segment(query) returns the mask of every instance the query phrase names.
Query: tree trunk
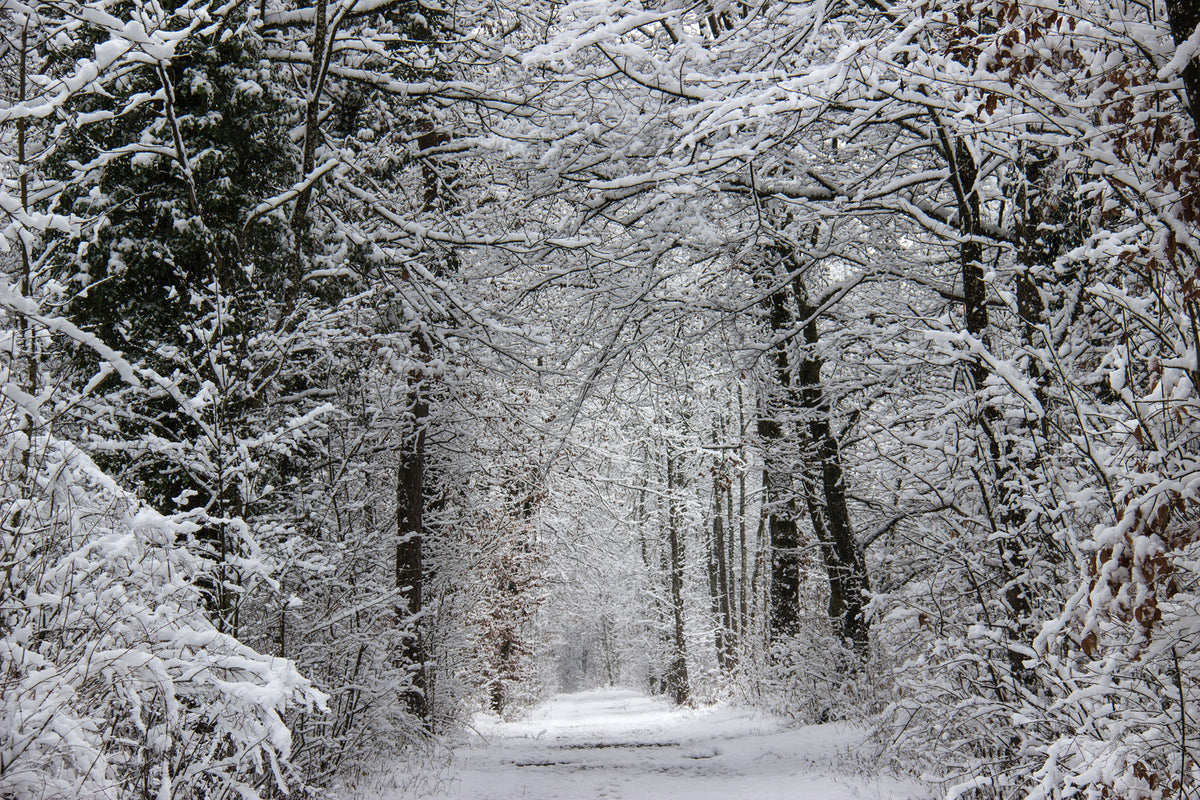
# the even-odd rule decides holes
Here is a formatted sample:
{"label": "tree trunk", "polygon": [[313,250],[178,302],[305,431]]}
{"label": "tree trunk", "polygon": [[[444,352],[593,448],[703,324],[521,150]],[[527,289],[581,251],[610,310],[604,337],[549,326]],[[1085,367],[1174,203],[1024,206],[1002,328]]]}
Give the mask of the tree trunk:
{"label": "tree trunk", "polygon": [[[663,599],[662,589],[656,579],[669,573],[669,565],[665,549],[656,548],[648,528],[650,517],[647,507],[647,486],[650,461],[649,452],[644,452],[642,461],[643,475],[635,500],[635,517],[639,527],[641,556],[645,574],[649,577],[652,589],[650,595],[652,606],[651,620],[648,625],[647,636],[654,641],[654,650],[650,662],[655,670],[649,678],[651,694],[661,694],[667,691],[665,674],[657,671],[658,664],[653,658],[666,651],[669,645],[664,631],[670,620]],[[661,558],[656,559],[656,549],[660,550]]]}
{"label": "tree trunk", "polygon": [[[978,412],[978,426],[987,443],[999,512],[990,520],[1000,560],[1005,602],[1008,607],[1008,635],[1015,640],[1032,640],[1033,632],[1027,628],[1033,606],[1022,577],[1026,566],[1015,529],[1023,523],[1025,513],[1013,488],[1011,449],[1002,429],[1004,421],[998,409],[985,400]],[[969,333],[990,350],[989,319],[986,285],[982,260],[978,166],[974,156],[963,137],[955,137],[950,163],[959,209],[961,242],[960,253],[963,286],[964,322]],[[992,370],[983,358],[974,358],[971,366],[974,388],[978,392],[985,388]],[[1032,678],[1023,665],[1024,657],[1016,648],[1008,647],[1007,654],[1012,674],[1024,680]],[[1028,305],[1031,301],[1029,277],[1023,288],[1018,280],[1022,296],[1018,303]]]}
{"label": "tree trunk", "polygon": [[[1188,40],[1200,24],[1200,0],[1167,0],[1166,7],[1174,43],[1178,47]],[[1196,130],[1200,132],[1200,58],[1192,58],[1182,72],[1188,105]]]}
{"label": "tree trunk", "polygon": [[[318,141],[321,135],[321,120],[320,113],[326,64],[328,28],[326,0],[315,0],[315,16],[312,41],[310,46],[311,60],[307,80],[307,102],[305,110],[304,136],[301,148],[300,180],[305,181],[315,168],[315,157]],[[304,250],[309,238],[309,224],[308,215],[313,189],[313,182],[308,182],[297,194],[289,222],[293,240],[293,250],[287,261],[284,295],[284,320],[296,310],[304,274]]]}
{"label": "tree trunk", "polygon": [[713,623],[714,647],[719,669],[724,674],[727,670],[725,657],[726,639],[726,630],[723,624],[718,572],[717,549],[718,536],[723,523],[719,516],[720,512],[719,499],[714,502],[714,510],[712,518],[712,534],[708,539],[706,566],[710,597],[710,607]]}
{"label": "tree trunk", "polygon": [[[829,582],[829,616],[836,633],[864,659],[868,653],[869,625],[865,615],[870,586],[864,558],[855,536],[848,509],[844,474],[838,442],[833,432],[831,403],[820,378],[822,362],[816,353],[819,337],[815,308],[809,305],[806,290],[788,247],[776,246],[771,254],[789,270],[779,269],[777,279],[788,273],[791,279],[770,297],[770,324],[773,334],[793,334],[797,325],[804,323],[805,356],[791,358],[784,344],[777,344],[774,351],[776,380],[784,393],[783,408],[803,409],[806,425],[796,420],[798,439],[812,443],[802,460],[806,464],[800,485]],[[772,513],[772,632],[775,636],[798,632],[798,602],[800,571],[800,543],[793,502],[790,526],[778,526]],[[778,420],[765,419],[759,424],[760,435],[767,439],[782,439],[783,427]],[[768,471],[767,478],[781,484],[776,471]],[[768,486],[769,494],[777,494],[784,486]]]}
{"label": "tree trunk", "polygon": [[[784,427],[779,418],[792,403],[792,381],[789,361],[785,345],[777,343],[773,352],[775,385],[780,395],[776,401],[765,400],[757,426],[764,452],[763,488],[768,530],[771,563],[769,632],[772,641],[796,635],[799,627],[800,542],[790,465],[783,462],[779,451],[785,446]],[[774,335],[785,333],[794,321],[787,302],[786,287],[781,287],[769,296],[769,330]]]}
{"label": "tree trunk", "polygon": [[725,535],[726,545],[725,558],[727,585],[726,597],[729,616],[727,626],[732,635],[732,653],[736,654],[736,647],[740,631],[739,604],[738,599],[739,575],[737,541],[737,526],[734,507],[733,474],[727,473],[723,481],[723,501],[725,509]]}
{"label": "tree trunk", "polygon": [[683,527],[683,508],[680,493],[683,483],[678,472],[678,457],[673,444],[668,440],[666,447],[666,462],[668,501],[668,541],[670,596],[674,633],[672,660],[666,676],[668,694],[676,704],[683,704],[689,701],[689,683],[684,625],[684,605],[682,596],[684,564]]}
{"label": "tree trunk", "polygon": [[797,273],[792,283],[800,321],[804,322],[805,353],[798,372],[802,404],[807,415],[807,431],[813,450],[814,470],[819,476],[811,490],[806,492],[830,587],[829,615],[843,641],[852,646],[860,658],[866,658],[869,646],[869,623],[864,612],[869,601],[870,585],[864,557],[854,532],[848,508],[846,484],[839,443],[833,431],[832,402],[822,383],[821,372],[823,362],[818,353],[819,331],[816,308],[809,304],[805,286]]}
{"label": "tree trunk", "polygon": [[427,680],[425,649],[419,621],[410,621],[422,612],[424,572],[423,558],[424,512],[425,425],[429,410],[423,391],[421,374],[410,377],[409,397],[411,405],[412,429],[401,446],[397,474],[397,540],[395,556],[395,584],[403,603],[398,610],[398,626],[411,628],[405,640],[400,657],[402,663],[411,673],[411,683],[405,694],[406,709],[428,728],[431,723],[427,694]]}
{"label": "tree trunk", "polygon": [[[733,668],[734,637],[730,591],[730,574],[726,522],[722,501],[726,494],[728,477],[721,459],[714,449],[713,466],[711,537],[709,558],[710,580],[714,620],[716,653],[719,666],[724,673]],[[714,446],[720,443],[720,430],[714,425],[713,436]]]}
{"label": "tree trunk", "polygon": [[[1035,396],[1042,407],[1041,432],[1043,437],[1048,435],[1048,421],[1044,413],[1048,408],[1047,378],[1034,352],[1048,344],[1045,340],[1039,341],[1047,321],[1045,304],[1039,284],[1038,269],[1052,270],[1057,249],[1047,239],[1051,232],[1042,228],[1046,221],[1045,204],[1040,187],[1044,167],[1052,162],[1054,158],[1038,158],[1036,154],[1027,152],[1018,167],[1022,173],[1022,186],[1018,196],[1018,216],[1016,230],[1018,241],[1016,288],[1017,310],[1022,323],[1024,341],[1029,350],[1027,372],[1034,386]],[[1040,465],[1033,465],[1036,471]]]}
{"label": "tree trunk", "polygon": [[746,432],[742,387],[739,382],[738,391],[739,433],[739,453],[743,467],[739,471],[738,520],[739,530],[740,564],[740,583],[738,596],[740,607],[740,618],[739,629],[744,641],[748,633],[750,616],[748,599],[748,590],[751,585],[751,578],[747,540],[746,518],[747,496],[744,444]]}

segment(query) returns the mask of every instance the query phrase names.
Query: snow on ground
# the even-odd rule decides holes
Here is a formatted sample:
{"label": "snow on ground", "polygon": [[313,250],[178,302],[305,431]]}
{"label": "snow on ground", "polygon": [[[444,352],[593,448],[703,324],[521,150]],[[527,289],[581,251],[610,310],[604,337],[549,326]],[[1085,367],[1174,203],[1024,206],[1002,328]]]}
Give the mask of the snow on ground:
{"label": "snow on ground", "polygon": [[490,716],[477,716],[472,735],[455,753],[455,769],[436,793],[423,795],[436,800],[735,800],[906,800],[929,797],[919,784],[873,774],[863,766],[870,751],[861,729],[838,724],[789,728],[787,722],[751,711],[719,706],[696,709],[674,709],[664,701],[624,690],[606,689],[557,696],[537,707],[521,721],[505,722]]}

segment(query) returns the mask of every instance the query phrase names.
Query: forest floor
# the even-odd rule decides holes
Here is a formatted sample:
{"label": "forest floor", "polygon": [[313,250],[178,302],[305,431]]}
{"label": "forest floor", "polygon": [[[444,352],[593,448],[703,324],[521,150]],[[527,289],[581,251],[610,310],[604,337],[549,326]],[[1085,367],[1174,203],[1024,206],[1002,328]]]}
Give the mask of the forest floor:
{"label": "forest floor", "polygon": [[912,800],[930,796],[920,784],[880,774],[871,762],[871,749],[861,729],[839,724],[798,727],[760,713],[721,705],[696,709],[675,709],[663,700],[624,690],[608,689],[555,696],[518,721],[504,722],[494,717],[478,716],[473,732],[454,753],[454,768],[435,793],[423,795],[438,800],[723,800],[748,797],[763,800]]}

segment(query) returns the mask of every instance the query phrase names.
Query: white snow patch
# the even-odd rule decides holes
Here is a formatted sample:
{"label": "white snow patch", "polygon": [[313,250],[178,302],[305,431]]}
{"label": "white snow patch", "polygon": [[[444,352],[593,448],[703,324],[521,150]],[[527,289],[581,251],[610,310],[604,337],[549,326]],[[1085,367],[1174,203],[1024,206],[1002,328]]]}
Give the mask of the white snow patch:
{"label": "white snow patch", "polygon": [[[863,766],[872,751],[863,729],[841,724],[793,727],[786,721],[750,710],[721,705],[692,709],[672,708],[666,701],[626,690],[605,689],[557,696],[539,706],[519,721],[505,722],[491,715],[477,715],[472,732],[456,751],[453,776],[427,797],[435,800],[579,800],[584,797],[617,800],[728,800],[735,797],[763,800],[913,800],[932,796],[922,784],[879,774]],[[379,800],[402,800],[400,793]]]}

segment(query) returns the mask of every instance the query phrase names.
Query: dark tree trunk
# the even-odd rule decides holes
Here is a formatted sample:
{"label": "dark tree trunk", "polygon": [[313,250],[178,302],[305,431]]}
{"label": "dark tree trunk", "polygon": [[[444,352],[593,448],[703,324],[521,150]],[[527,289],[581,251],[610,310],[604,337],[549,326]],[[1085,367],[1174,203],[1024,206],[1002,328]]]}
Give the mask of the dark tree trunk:
{"label": "dark tree trunk", "polygon": [[683,527],[683,509],[680,494],[683,483],[678,471],[678,456],[672,443],[667,441],[666,462],[668,501],[668,541],[670,596],[674,634],[672,659],[666,677],[668,693],[676,704],[688,703],[690,694],[684,622],[684,605],[682,596],[684,564]]}
{"label": "dark tree trunk", "polygon": [[[773,352],[775,385],[780,396],[773,402],[768,400],[760,413],[757,427],[764,451],[764,469],[763,486],[770,550],[770,610],[769,633],[772,640],[794,636],[799,628],[800,541],[790,465],[782,457],[780,452],[785,444],[784,426],[779,419],[793,402],[791,370],[785,344],[776,344]],[[769,329],[774,336],[787,332],[794,322],[788,303],[786,287],[780,287],[769,298]]]}
{"label": "dark tree trunk", "polygon": [[[647,477],[643,476],[637,495],[635,506],[635,516],[640,530],[640,549],[643,566],[648,576],[661,576],[669,574],[670,568],[665,548],[655,547],[659,542],[659,536],[653,542],[649,530],[650,515],[647,509]],[[669,648],[668,636],[664,633],[669,622],[669,616],[661,586],[655,585],[650,594],[652,606],[652,618],[649,624],[648,635],[655,641],[655,654],[666,652]],[[665,673],[655,672],[650,678],[650,691],[655,694],[661,694],[667,691]],[[643,470],[649,470],[649,452],[643,452]]]}
{"label": "dark tree trunk", "polygon": [[721,502],[724,492],[724,487],[718,486],[714,494],[713,541],[714,568],[716,583],[716,606],[714,610],[718,615],[718,659],[723,669],[727,671],[733,669],[735,636],[733,628],[727,544],[727,534],[721,506]]}
{"label": "dark tree trunk", "polygon": [[[748,635],[750,617],[748,591],[751,585],[751,572],[749,564],[749,553],[747,543],[746,514],[747,499],[746,482],[746,471],[743,466],[739,471],[738,515],[740,560],[740,576],[738,597],[740,608],[739,630],[744,640]],[[745,442],[746,430],[742,390],[740,383],[738,387],[739,417],[739,442]],[[746,463],[743,445],[739,443],[739,453],[742,465]]]}
{"label": "dark tree trunk", "polygon": [[[1041,195],[1042,170],[1053,158],[1041,158],[1029,152],[1019,166],[1023,174],[1023,184],[1018,196],[1018,213],[1017,224],[1018,250],[1016,284],[1017,311],[1022,323],[1024,341],[1029,350],[1027,372],[1035,388],[1035,395],[1044,412],[1048,406],[1047,378],[1033,352],[1049,343],[1041,339],[1046,321],[1046,308],[1039,283],[1038,270],[1053,270],[1056,249],[1047,237],[1054,235],[1042,225],[1046,224],[1045,200]],[[1046,418],[1042,415],[1042,435],[1047,433],[1045,428]]]}
{"label": "dark tree trunk", "polygon": [[719,519],[719,500],[715,504],[714,515],[712,521],[712,535],[708,541],[706,565],[710,597],[710,606],[714,623],[713,627],[715,652],[719,668],[723,674],[727,669],[725,657],[726,639],[726,630],[723,624],[721,612],[722,603],[720,594],[717,557],[717,537],[723,522]]}
{"label": "dark tree trunk", "polygon": [[[980,201],[976,185],[978,169],[973,155],[963,138],[956,138],[953,158],[955,187],[958,199],[961,235],[960,256],[964,301],[964,320],[968,332],[990,346],[988,331],[989,319],[987,303],[987,288],[982,258],[983,252],[980,234]],[[981,359],[976,359],[972,366],[972,374],[977,390],[982,388],[990,374],[989,366]]]}
{"label": "dark tree trunk", "polygon": [[[998,509],[998,518],[993,517],[991,524],[995,535],[1009,619],[1009,636],[1018,641],[1031,640],[1033,632],[1028,629],[1032,605],[1022,574],[1026,566],[1016,529],[1023,523],[1025,514],[1013,485],[1014,479],[1010,446],[1002,430],[1004,422],[998,408],[983,400],[978,413],[978,425],[987,442]],[[959,209],[961,241],[960,253],[963,287],[964,319],[967,330],[987,348],[991,346],[986,284],[984,274],[978,187],[978,165],[973,154],[963,138],[956,137],[950,162]],[[983,358],[972,360],[972,377],[976,391],[982,390],[991,376],[991,368]],[[1026,680],[1030,675],[1023,665],[1024,657],[1016,648],[1008,647],[1007,654],[1013,676]],[[1018,279],[1019,305],[1030,306],[1036,287],[1025,269],[1025,277]]]}
{"label": "dark tree trunk", "polygon": [[[427,396],[426,376],[419,370],[409,378],[409,394],[413,424],[412,431],[402,444],[398,469],[397,502],[398,542],[396,550],[396,583],[410,615],[419,615],[423,609],[424,566],[423,562],[426,423],[429,412]],[[406,695],[406,704],[410,713],[422,721],[427,730],[432,730],[431,685],[422,625],[418,619],[405,643],[401,657],[413,675],[411,688]],[[453,205],[452,187],[439,171],[435,156],[425,155],[422,161],[422,211],[431,211],[439,205],[445,209]],[[432,120],[427,117],[418,121],[418,146],[425,151],[449,141],[449,134],[438,130]],[[414,332],[411,336],[413,351],[425,363],[431,359],[432,343],[426,335]],[[433,270],[437,275],[456,264],[452,250],[447,257],[434,261]],[[501,645],[501,661],[508,661],[511,643],[507,641]],[[323,10],[319,12],[317,39],[324,36]],[[492,702],[503,705],[503,686]]]}
{"label": "dark tree trunk", "polygon": [[410,378],[410,395],[412,428],[401,447],[397,472],[397,540],[395,556],[395,583],[404,604],[398,610],[399,624],[411,628],[400,655],[402,663],[412,674],[411,684],[405,695],[405,702],[409,712],[426,726],[430,725],[425,649],[419,622],[406,624],[406,620],[419,615],[423,608],[424,567],[423,562],[424,514],[425,424],[430,410],[422,388],[422,376],[418,374]]}
{"label": "dark tree trunk", "polygon": [[869,622],[864,611],[869,600],[870,586],[864,557],[854,532],[848,508],[845,478],[838,441],[833,431],[831,400],[823,385],[820,373],[823,363],[817,352],[819,341],[817,310],[809,304],[805,286],[798,275],[793,280],[793,289],[800,318],[804,322],[805,354],[798,373],[803,407],[807,418],[807,431],[813,450],[814,471],[820,475],[813,490],[806,491],[815,532],[819,541],[830,586],[829,615],[843,641],[851,645],[860,658],[866,658],[869,646]]}
{"label": "dark tree trunk", "polygon": [[770,628],[772,640],[794,636],[799,631],[799,556],[800,540],[794,500],[791,496],[792,489],[790,480],[785,484],[774,473],[770,478],[765,493],[771,509],[768,518],[768,529],[770,561]]}
{"label": "dark tree trunk", "polygon": [[[733,574],[732,545],[732,529],[727,513],[722,528],[718,543],[718,572],[722,617],[725,633],[725,649],[727,666],[732,669],[736,661],[737,627],[736,620],[736,603],[734,599],[735,581]],[[731,499],[726,475],[726,484],[721,487],[719,498],[724,497],[727,511]]]}
{"label": "dark tree trunk", "polygon": [[[301,149],[300,179],[304,181],[314,169],[317,145],[321,132],[320,110],[322,103],[322,82],[325,63],[327,41],[327,0],[318,0],[314,3],[315,17],[312,40],[310,47],[311,59],[307,80],[307,90],[308,98],[305,110],[304,139]],[[285,318],[296,310],[303,280],[305,263],[304,253],[309,240],[310,227],[308,216],[313,188],[310,182],[297,195],[289,221],[293,239],[292,246],[293,250],[288,259],[284,295]]]}
{"label": "dark tree trunk", "polygon": [[737,648],[741,630],[741,622],[739,614],[739,568],[734,504],[733,481],[731,475],[725,481],[724,500],[726,512],[726,559],[728,619],[728,627],[732,635],[730,654],[736,658]]}
{"label": "dark tree trunk", "polygon": [[[1200,0],[1167,0],[1166,8],[1171,27],[1172,37],[1176,46],[1182,45],[1195,31],[1200,22]],[[1200,132],[1200,59],[1192,58],[1182,72],[1189,108],[1196,130]]]}
{"label": "dark tree trunk", "polygon": [[[772,261],[779,261],[777,279],[788,276],[787,282],[770,296],[770,328],[775,335],[795,335],[797,325],[804,324],[805,356],[790,355],[783,343],[777,344],[774,351],[776,381],[783,391],[782,407],[792,412],[798,441],[810,443],[803,455],[800,488],[820,551],[830,589],[828,612],[836,633],[865,658],[869,640],[869,625],[864,612],[869,595],[869,581],[863,556],[855,537],[847,504],[847,495],[839,445],[833,431],[831,402],[823,386],[820,373],[822,363],[815,351],[820,339],[815,308],[809,305],[805,288],[789,247],[781,245],[771,249]],[[770,515],[773,559],[771,632],[775,636],[797,632],[801,556],[793,490],[790,472],[784,485],[777,469],[766,472],[767,493],[773,508],[780,490],[788,493],[791,514],[786,521]],[[785,431],[779,419],[760,419],[759,432],[766,442],[782,439]]]}
{"label": "dark tree trunk", "polygon": [[[721,457],[714,456],[712,468],[713,473],[712,494],[713,501],[711,522],[712,530],[709,552],[709,566],[710,588],[715,626],[715,644],[718,663],[724,673],[732,669],[734,660],[734,638],[730,592],[730,577],[726,522],[723,506],[723,499],[727,493],[728,478]],[[713,437],[714,446],[720,442],[720,430],[714,426]]]}
{"label": "dark tree trunk", "polygon": [[[522,654],[522,607],[526,601],[522,596],[522,588],[518,582],[502,575],[502,584],[499,588],[504,596],[501,607],[512,611],[505,615],[505,620],[499,631],[500,643],[496,651],[497,656],[493,671],[492,695],[492,710],[497,714],[503,713],[507,696],[506,681],[510,683],[520,678],[517,672],[519,665],[518,659]],[[508,487],[511,493],[511,505],[522,530],[529,530],[538,504],[539,490],[539,480],[536,476],[533,480],[519,480],[509,483]],[[530,553],[531,546],[527,540],[520,545],[523,552]]]}

